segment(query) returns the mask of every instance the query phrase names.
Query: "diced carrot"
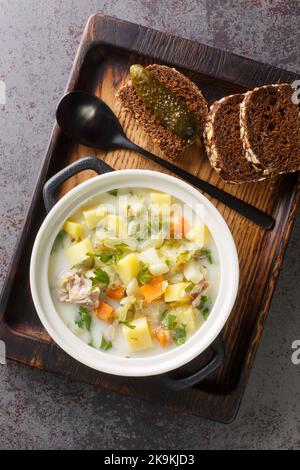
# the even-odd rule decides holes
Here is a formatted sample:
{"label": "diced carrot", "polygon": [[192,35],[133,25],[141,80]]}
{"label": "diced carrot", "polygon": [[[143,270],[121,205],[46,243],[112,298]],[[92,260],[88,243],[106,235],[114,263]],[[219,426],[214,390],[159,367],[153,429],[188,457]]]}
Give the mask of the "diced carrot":
{"label": "diced carrot", "polygon": [[163,328],[160,326],[153,330],[153,336],[158,340],[160,344],[163,348],[166,347],[167,341],[167,335]]}
{"label": "diced carrot", "polygon": [[163,289],[163,285],[164,277],[162,276],[158,276],[153,278],[152,279],[148,284],[146,284],[140,288],[140,290],[142,294],[145,298],[148,303],[150,303],[154,300],[162,296],[164,292]]}
{"label": "diced carrot", "polygon": [[175,217],[170,223],[170,233],[171,237],[178,236],[184,236],[184,234],[188,232],[190,228],[188,222],[182,217]]}
{"label": "diced carrot", "polygon": [[106,295],[111,298],[115,300],[121,300],[125,295],[125,288],[120,286],[121,287],[112,287],[106,291]]}
{"label": "diced carrot", "polygon": [[111,322],[114,320],[115,314],[114,309],[108,304],[103,301],[100,301],[100,303],[98,307],[95,312],[98,317],[105,322]]}

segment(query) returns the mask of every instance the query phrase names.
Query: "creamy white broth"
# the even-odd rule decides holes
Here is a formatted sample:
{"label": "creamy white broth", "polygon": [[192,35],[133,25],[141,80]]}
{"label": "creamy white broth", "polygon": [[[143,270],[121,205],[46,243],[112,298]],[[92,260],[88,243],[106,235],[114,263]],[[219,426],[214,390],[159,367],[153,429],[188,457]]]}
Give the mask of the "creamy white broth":
{"label": "creamy white broth", "polygon": [[[137,241],[138,235],[133,231],[129,231],[130,237],[123,238],[123,218],[121,232],[112,238],[104,223],[105,219],[112,214],[119,216],[120,212],[119,201],[121,200],[121,214],[128,203],[131,214],[127,224],[134,229],[140,207],[156,206],[156,210],[166,210],[164,205],[153,203],[153,194],[165,194],[152,190],[135,188],[118,190],[116,195],[105,193],[90,200],[74,212],[67,220],[73,223],[71,232],[78,225],[84,233],[75,241],[67,232],[62,232],[55,243],[49,261],[49,284],[55,308],[68,328],[84,342],[97,349],[104,350],[110,354],[126,357],[142,357],[155,355],[180,346],[200,328],[207,318],[217,296],[219,285],[219,259],[215,243],[205,228],[205,244],[185,237],[194,235],[193,228],[201,225],[201,221],[191,208],[183,212],[187,227],[182,240],[164,240],[147,238]],[[113,317],[108,321],[99,318],[96,308],[73,302],[59,300],[58,292],[62,293],[61,281],[63,273],[69,270],[80,270],[80,278],[86,275],[90,279],[97,268],[109,274],[110,283],[106,286],[98,284],[100,303],[108,305],[113,311]],[[118,262],[131,254],[137,256],[140,270],[146,264],[148,270],[145,282],[137,281],[140,292],[135,298],[139,308],[135,310],[135,303],[129,311],[128,316],[123,320],[123,312],[119,317],[119,312],[122,308],[119,300],[113,299],[106,294],[112,289],[128,287],[118,274]],[[93,253],[114,253],[118,251],[119,261],[104,263],[96,257],[90,257],[74,268],[67,252],[69,248],[87,239],[91,241]],[[197,284],[185,278],[186,266],[189,261],[180,264],[181,268],[174,267],[176,254],[183,250],[180,256],[183,260],[195,251],[191,265],[195,261],[204,273],[204,279]],[[146,319],[148,331],[147,341],[151,341],[151,346],[145,349],[133,350],[136,331],[139,332],[139,318]],[[140,291],[157,279],[162,284],[163,294],[151,302],[147,302]],[[102,217],[95,228],[88,228],[84,211],[101,207],[100,214],[103,206],[109,209],[108,213]],[[182,298],[190,297],[188,301],[164,302],[173,285],[183,284],[187,286],[181,294]],[[150,256],[150,269],[154,270],[163,268],[160,264],[167,264],[169,271],[161,275],[149,274],[149,263],[145,263],[144,257],[154,249],[160,261],[156,264]],[[202,309],[192,306],[196,294],[191,295],[194,289],[199,290],[201,283],[208,286],[196,296],[208,299]],[[80,323],[81,318],[79,312],[80,306],[88,312],[90,319],[90,325]],[[180,319],[191,313],[193,318],[191,331]],[[170,202],[178,207],[184,207],[181,202],[172,197]],[[181,326],[185,331],[185,336],[174,339],[179,333],[183,335]],[[135,278],[145,280],[139,273]],[[176,316],[174,329],[170,329],[174,320]],[[165,230],[162,223],[157,229]],[[130,297],[125,291],[123,299]],[[191,294],[185,292],[192,287]],[[201,253],[209,253],[208,258]],[[185,245],[192,249],[186,251]],[[118,324],[125,320],[126,324]],[[132,337],[128,339],[126,334]],[[124,243],[130,246],[125,247]]]}

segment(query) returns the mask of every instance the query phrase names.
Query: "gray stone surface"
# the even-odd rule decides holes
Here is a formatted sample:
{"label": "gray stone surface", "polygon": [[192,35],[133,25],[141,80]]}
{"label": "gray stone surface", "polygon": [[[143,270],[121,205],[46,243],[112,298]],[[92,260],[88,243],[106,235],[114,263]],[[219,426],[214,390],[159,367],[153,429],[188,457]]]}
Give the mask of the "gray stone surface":
{"label": "gray stone surface", "polygon": [[[86,1],[78,0],[0,0],[0,80],[5,80],[7,88],[7,105],[0,107],[0,212],[1,261],[0,282],[4,280],[9,259],[14,249],[47,143],[54,117],[55,106],[63,91],[83,28],[89,15],[98,11],[174,33],[295,71],[300,72],[299,26],[300,6],[299,1],[275,0],[271,2],[259,0],[235,1],[167,0],[163,1],[139,0]],[[232,425],[223,425],[169,412],[163,408],[66,380],[49,374],[11,363],[0,368],[0,448],[59,448],[182,449],[249,448],[253,449],[300,448],[300,394],[299,379],[300,367],[291,364],[291,343],[300,337],[300,275],[299,257],[300,251],[300,218],[298,217],[274,298],[262,341],[238,417]]]}

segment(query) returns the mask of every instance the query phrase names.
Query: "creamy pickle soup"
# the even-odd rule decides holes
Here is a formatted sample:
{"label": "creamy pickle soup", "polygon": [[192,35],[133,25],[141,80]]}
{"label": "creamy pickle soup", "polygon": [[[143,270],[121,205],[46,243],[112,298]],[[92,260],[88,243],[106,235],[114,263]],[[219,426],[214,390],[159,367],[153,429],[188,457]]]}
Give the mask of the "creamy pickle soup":
{"label": "creamy pickle soup", "polygon": [[183,344],[198,330],[208,317],[216,298],[219,285],[219,261],[215,244],[208,230],[194,210],[168,194],[152,190],[135,188],[109,191],[94,198],[75,212],[64,224],[53,245],[49,263],[49,283],[54,304],[61,318],[73,333],[91,347],[124,357],[135,357],[159,354]]}

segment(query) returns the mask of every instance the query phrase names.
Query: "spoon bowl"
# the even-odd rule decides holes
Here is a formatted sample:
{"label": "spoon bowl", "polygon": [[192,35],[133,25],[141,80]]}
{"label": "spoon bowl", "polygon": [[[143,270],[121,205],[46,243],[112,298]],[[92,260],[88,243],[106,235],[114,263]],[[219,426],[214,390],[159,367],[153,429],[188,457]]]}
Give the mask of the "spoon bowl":
{"label": "spoon bowl", "polygon": [[99,148],[107,151],[113,148],[120,148],[120,135],[125,137],[121,126],[117,118],[105,102],[93,95],[79,91],[69,93],[62,98],[58,105],[56,113],[57,122],[65,134],[72,140],[86,146]]}

